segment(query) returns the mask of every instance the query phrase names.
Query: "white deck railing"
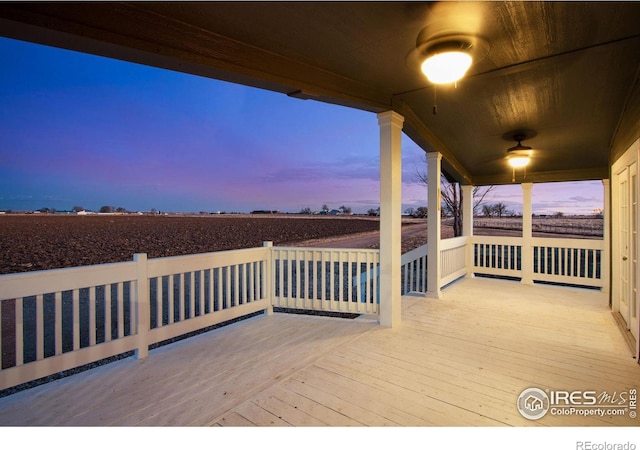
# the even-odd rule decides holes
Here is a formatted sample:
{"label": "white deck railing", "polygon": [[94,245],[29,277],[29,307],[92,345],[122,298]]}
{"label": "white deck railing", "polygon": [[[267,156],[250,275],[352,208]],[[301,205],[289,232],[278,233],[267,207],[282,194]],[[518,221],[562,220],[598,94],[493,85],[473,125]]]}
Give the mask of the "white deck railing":
{"label": "white deck railing", "polygon": [[377,314],[379,305],[379,251],[362,249],[321,249],[282,247],[274,247],[272,255],[273,284],[271,296],[273,307],[365,314]]}
{"label": "white deck railing", "polygon": [[522,278],[522,238],[502,237],[472,236],[472,242],[473,248],[473,272],[486,275],[492,275]]}
{"label": "white deck railing", "polygon": [[[523,279],[529,279],[535,282],[549,282],[570,285],[593,287],[608,291],[607,260],[604,256],[605,244],[604,240],[578,239],[532,238],[529,252],[525,252],[523,238],[501,237],[473,236],[471,241],[473,246],[472,272],[477,274],[502,276]],[[526,258],[527,253],[531,259]]]}
{"label": "white deck railing", "polygon": [[459,237],[447,239],[441,241],[440,260],[441,267],[440,282],[440,287],[444,286],[449,283],[467,274],[467,244],[469,239],[466,235]]}
{"label": "white deck railing", "polygon": [[401,268],[402,286],[401,291],[402,295],[412,292],[427,292],[427,256],[428,246],[424,245],[406,253],[401,256]]}
{"label": "white deck railing", "polygon": [[609,263],[604,257],[604,240],[533,238],[533,255],[532,268],[534,281],[541,281],[580,285],[607,289],[608,281],[605,276],[604,266]]}
{"label": "white deck railing", "polygon": [[134,261],[0,276],[0,390],[131,351],[142,357],[146,356],[149,346],[230,320],[275,307],[377,315],[379,306],[379,251],[362,249],[312,249],[273,247],[269,244],[264,247],[175,257],[149,259],[143,254],[135,255]]}
{"label": "white deck railing", "polygon": [[[134,350],[140,358],[146,356],[149,346],[230,320],[275,307],[376,315],[379,311],[379,251],[363,249],[325,249],[272,247],[269,243],[266,247],[146,260],[145,254],[135,255],[134,261],[0,276],[0,390]],[[606,261],[603,240],[552,239],[534,238],[528,253],[524,251],[522,238],[472,236],[442,240],[440,287],[468,273],[506,276],[541,281],[607,288]],[[427,245],[401,255],[402,294],[427,291]]]}
{"label": "white deck railing", "polygon": [[270,249],[269,247],[146,260],[145,254],[135,256],[134,261],[0,276],[0,347],[2,354],[0,365],[0,390],[134,350],[140,358],[146,355],[150,345],[262,310],[269,309]]}
{"label": "white deck railing", "polygon": [[[462,236],[441,241],[440,261],[441,265],[440,288],[469,273],[519,279],[530,279],[534,282],[549,282],[569,285],[593,287],[608,291],[608,280],[606,276],[608,260],[604,257],[605,244],[603,240],[542,238],[532,238],[530,250],[531,259],[527,262],[523,248],[523,239],[518,237]],[[402,293],[417,292],[427,292],[427,244],[402,255]]]}

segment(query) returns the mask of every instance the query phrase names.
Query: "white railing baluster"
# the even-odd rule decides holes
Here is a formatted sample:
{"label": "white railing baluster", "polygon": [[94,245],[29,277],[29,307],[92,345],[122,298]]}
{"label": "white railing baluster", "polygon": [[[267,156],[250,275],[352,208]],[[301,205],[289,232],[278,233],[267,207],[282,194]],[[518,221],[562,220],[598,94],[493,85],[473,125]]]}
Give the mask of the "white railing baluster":
{"label": "white railing baluster", "polygon": [[379,272],[379,253],[374,254],[376,255],[372,255],[373,259],[372,267],[373,279],[372,290],[371,295],[370,312],[377,312],[378,306],[380,301],[378,291],[379,293],[379,280],[378,276]]}
{"label": "white railing baluster", "polygon": [[186,297],[185,290],[186,274],[181,272],[178,276],[178,289],[179,287],[178,296],[178,305],[179,309],[178,314],[178,320],[181,322],[185,320],[185,295]]}
{"label": "white railing baluster", "polygon": [[253,263],[248,263],[248,270],[247,277],[248,275],[247,284],[247,294],[246,301],[251,302],[255,300],[254,293],[254,283],[255,267],[256,263],[252,262]]}
{"label": "white railing baluster", "polygon": [[242,276],[240,282],[240,304],[245,304],[247,301],[247,269],[246,264],[242,263],[239,267],[242,269],[240,271]]}
{"label": "white railing baluster", "polygon": [[[130,326],[129,331],[129,335],[135,335],[137,332],[136,326],[138,323],[138,317],[136,301],[137,301],[135,294],[137,290],[136,281],[129,282],[129,302],[128,313],[130,318],[129,322]],[[147,284],[147,279],[145,279],[145,284]],[[148,285],[146,289],[148,292]],[[125,309],[125,315],[127,314]],[[125,332],[126,335],[126,329]]]}
{"label": "white railing baluster", "polygon": [[195,287],[196,273],[192,271],[185,274],[185,277],[188,277],[189,285],[189,318],[195,318]]}
{"label": "white railing baluster", "polygon": [[208,309],[209,313],[213,313],[215,311],[214,300],[214,290],[215,282],[214,284],[215,269],[212,268],[207,270],[207,271],[209,275],[208,294]]}
{"label": "white railing baluster", "polygon": [[296,299],[298,301],[302,299],[302,301],[305,297],[301,295],[302,291],[301,287],[300,268],[300,250],[294,250],[293,255],[294,260],[290,261],[292,270],[296,269],[295,270],[295,286],[293,291]]}
{"label": "white railing baluster", "polygon": [[164,305],[163,307],[162,284],[162,277],[156,277],[154,278],[156,285],[155,294],[154,298],[150,298],[150,303],[155,300],[156,308],[156,327],[158,328],[162,326],[163,322],[163,313]]}
{"label": "white railing baluster", "polygon": [[225,266],[225,284],[226,288],[225,297],[225,309],[233,307],[232,290],[232,266]]}
{"label": "white railing baluster", "polygon": [[[354,275],[356,286],[356,300],[357,304],[362,303],[363,298],[363,294],[362,289],[363,279],[366,280],[366,277],[363,277],[362,266],[363,262],[361,258],[361,254],[362,253],[358,252],[356,257],[355,276]],[[365,252],[365,262],[368,255]]]}
{"label": "white railing baluster", "polygon": [[215,302],[216,307],[216,311],[219,311],[223,309],[223,268],[217,268],[216,271],[217,271],[216,284],[217,298]]}
{"label": "white railing baluster", "polygon": [[356,252],[355,254],[349,253],[348,256],[348,260],[347,273],[345,277],[345,281],[347,284],[348,306],[348,310],[351,311],[355,308],[357,308],[357,302],[354,307],[354,297],[357,293],[353,290],[353,282],[354,268],[357,268],[359,265],[359,258],[360,252]]}
{"label": "white railing baluster", "polygon": [[[42,360],[44,357],[44,303],[43,294],[38,294],[36,297],[36,360]],[[0,342],[0,349],[2,348]],[[1,365],[1,358],[0,363]]]}
{"label": "white railing baluster", "polygon": [[54,296],[55,306],[55,325],[54,329],[55,349],[55,355],[59,355],[62,354],[62,292],[55,292]]}
{"label": "white railing baluster", "polygon": [[583,277],[586,257],[585,250],[583,249],[579,249],[579,258],[578,273],[578,277]]}
{"label": "white railing baluster", "polygon": [[331,310],[335,309],[336,294],[335,289],[335,251],[329,251],[330,269],[330,293],[329,300],[331,300],[330,305]]}
{"label": "white railing baluster", "polygon": [[408,264],[404,264],[403,285],[403,293],[407,294],[410,290],[409,275],[411,268],[411,262],[406,263]]}
{"label": "white railing baluster", "polygon": [[89,331],[89,346],[92,347],[96,345],[96,296],[96,291],[97,287],[89,287],[89,323],[88,327]]}
{"label": "white railing baluster", "polygon": [[319,277],[318,272],[318,251],[312,250],[310,254],[311,255],[309,263],[311,267],[310,274],[310,288],[309,293],[311,300],[310,305],[313,309],[317,303],[317,290]]}
{"label": "white railing baluster", "polygon": [[168,324],[173,324],[175,321],[175,294],[174,275],[172,274],[168,276],[168,281],[167,285],[168,293]]}
{"label": "white railing baluster", "polygon": [[73,343],[73,351],[80,349],[80,318],[79,309],[80,305],[79,296],[79,290],[75,288],[72,292],[72,309],[73,337],[72,335]]}
{"label": "white railing baluster", "polygon": [[197,292],[197,310],[199,315],[204,315],[204,280],[205,274],[204,276],[204,271],[196,271],[197,277],[199,281]]}
{"label": "white railing baluster", "polygon": [[233,299],[232,306],[238,306],[240,298],[240,267],[241,266],[237,265],[232,266],[233,280],[233,287],[234,285],[233,294]]}
{"label": "white railing baluster", "polygon": [[114,299],[113,293],[112,284],[105,284],[105,320],[104,324],[105,342],[110,342],[112,339],[112,307]]}
{"label": "white railing baluster", "polygon": [[320,291],[321,289],[319,302],[321,309],[325,308],[325,302],[329,300],[330,294],[329,287],[330,279],[329,281],[330,270],[328,273],[328,268],[330,268],[330,262],[327,260],[330,255],[328,251],[322,250],[320,254],[321,262],[320,268],[321,274],[320,287]]}
{"label": "white railing baluster", "polygon": [[285,259],[284,254],[286,253],[282,250],[278,250],[278,268],[279,282],[277,286],[279,299],[280,299],[280,306],[283,306],[285,303],[285,297],[284,293],[286,292],[285,285],[285,274],[284,276],[285,268]]}
{"label": "white railing baluster", "polygon": [[337,278],[337,308],[339,311],[343,310],[344,293],[343,276],[343,252],[338,250],[337,254],[338,264],[337,269],[338,267],[337,273],[338,277]]}
{"label": "white railing baluster", "polygon": [[294,287],[295,282],[292,253],[295,256],[295,250],[286,250],[287,269],[286,273],[287,295],[287,306],[292,308],[295,304],[294,298],[295,292],[294,293],[295,285]]}
{"label": "white railing baluster", "polygon": [[566,267],[565,276],[569,278],[574,277],[574,273],[576,269],[576,249],[569,247],[566,250]]}
{"label": "white railing baluster", "polygon": [[24,331],[23,308],[23,297],[15,298],[14,305],[15,329],[15,352],[16,366],[20,366],[24,364]]}
{"label": "white railing baluster", "polygon": [[304,287],[303,292],[305,303],[309,308],[313,308],[313,298],[311,294],[311,290],[313,282],[313,278],[312,274],[313,270],[310,268],[311,262],[313,259],[313,252],[308,249],[304,249],[302,259],[303,275]]}
{"label": "white railing baluster", "polygon": [[308,261],[308,254],[307,250],[303,249],[299,249],[296,259],[297,259],[297,274],[300,280],[298,286],[299,298],[302,304],[304,309],[310,309],[309,288],[309,284]]}
{"label": "white railing baluster", "polygon": [[117,308],[117,331],[118,329],[117,336],[119,340],[124,336],[124,283],[118,283]]}
{"label": "white railing baluster", "polygon": [[416,271],[419,275],[418,276],[419,285],[418,283],[418,292],[427,292],[426,279],[427,279],[426,272],[426,260],[427,256],[423,254],[423,256],[416,260]]}

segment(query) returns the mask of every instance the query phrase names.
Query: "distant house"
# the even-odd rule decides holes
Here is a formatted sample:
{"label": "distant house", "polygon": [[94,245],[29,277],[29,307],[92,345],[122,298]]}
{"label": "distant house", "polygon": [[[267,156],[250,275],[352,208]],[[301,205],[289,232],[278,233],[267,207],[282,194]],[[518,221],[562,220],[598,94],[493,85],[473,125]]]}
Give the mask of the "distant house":
{"label": "distant house", "polygon": [[340,210],[334,209],[333,209],[328,212],[329,215],[343,215],[343,214]]}

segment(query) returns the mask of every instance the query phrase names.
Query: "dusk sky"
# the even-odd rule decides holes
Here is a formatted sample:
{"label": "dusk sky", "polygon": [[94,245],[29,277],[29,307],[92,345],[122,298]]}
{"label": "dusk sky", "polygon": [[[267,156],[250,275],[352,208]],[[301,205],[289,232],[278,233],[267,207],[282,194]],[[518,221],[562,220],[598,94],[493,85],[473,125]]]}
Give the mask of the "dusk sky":
{"label": "dusk sky", "polygon": [[[77,205],[93,211],[105,205],[123,207],[130,211],[217,212],[248,212],[262,208],[295,213],[306,207],[318,211],[324,203],[333,209],[349,205],[356,214],[379,206],[379,131],[376,114],[327,104],[290,98],[286,95],[180,73],[8,39],[0,39],[0,210],[36,210],[44,207],[68,210]],[[534,213],[588,214],[604,205],[602,182],[533,185]],[[426,171],[424,151],[403,135],[403,208],[426,206],[427,188],[416,181],[416,168]],[[499,187],[486,199],[490,202],[502,201],[515,211],[522,211],[520,185]]]}

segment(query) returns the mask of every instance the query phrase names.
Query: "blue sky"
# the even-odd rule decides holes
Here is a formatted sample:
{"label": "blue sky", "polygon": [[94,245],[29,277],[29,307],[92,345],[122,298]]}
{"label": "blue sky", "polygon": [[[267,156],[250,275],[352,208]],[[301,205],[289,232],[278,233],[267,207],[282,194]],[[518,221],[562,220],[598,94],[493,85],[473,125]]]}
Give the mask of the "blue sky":
{"label": "blue sky", "polygon": [[[295,213],[306,207],[317,210],[325,203],[331,208],[350,206],[357,214],[379,205],[379,132],[376,114],[308,100],[289,99],[286,95],[185,74],[8,39],[0,38],[0,183],[0,209],[29,210],[47,207],[65,210],[79,205],[94,211],[106,204],[134,211],[157,210],[183,212],[215,211],[244,212],[265,208]],[[534,208],[585,213],[602,206],[601,182],[578,185],[578,194],[562,199],[534,187]],[[416,168],[425,167],[424,152],[405,136],[403,140],[403,208],[426,206],[427,188],[416,181]],[[497,188],[490,201],[503,201],[518,211],[519,186]]]}

